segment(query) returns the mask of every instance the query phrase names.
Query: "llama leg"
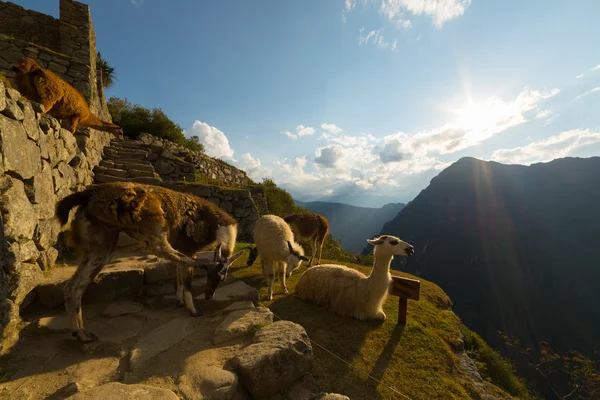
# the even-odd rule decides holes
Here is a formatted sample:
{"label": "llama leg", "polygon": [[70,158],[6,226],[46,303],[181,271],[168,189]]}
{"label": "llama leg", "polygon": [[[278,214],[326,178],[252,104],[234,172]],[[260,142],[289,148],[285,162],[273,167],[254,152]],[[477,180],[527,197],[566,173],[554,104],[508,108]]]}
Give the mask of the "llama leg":
{"label": "llama leg", "polygon": [[52,107],[53,107],[56,102],[56,100],[42,100],[41,104],[43,105],[45,113],[48,113]]}
{"label": "llama leg", "polygon": [[128,230],[126,233],[137,240],[145,246],[150,253],[178,264],[182,264],[196,267],[206,262],[193,259],[174,249],[168,241],[166,232],[160,226],[155,232],[141,233]]}
{"label": "llama leg", "polygon": [[273,297],[273,283],[275,275],[274,266],[275,263],[271,261],[265,261],[266,276],[268,288],[268,300],[271,301]]}
{"label": "llama leg", "polygon": [[285,295],[289,293],[288,289],[286,285],[286,270],[287,264],[284,262],[279,261],[279,269],[280,277],[281,281],[282,291]]}
{"label": "llama leg", "polygon": [[179,302],[178,303],[177,307],[183,307],[184,305],[184,280],[185,266],[180,264],[176,264],[177,278],[176,276],[177,283],[176,296]]}
{"label": "llama leg", "polygon": [[324,238],[323,238],[320,243],[319,250],[318,266],[319,265],[321,264],[322,249],[323,247]]}
{"label": "llama leg", "polygon": [[311,251],[311,256],[307,268],[311,267],[315,256],[317,245],[317,238],[316,236],[314,242],[309,242],[310,247]]}
{"label": "llama leg", "polygon": [[196,317],[202,315],[202,312],[197,312],[193,302],[192,287],[192,283],[194,272],[193,267],[186,267],[186,274],[184,280],[183,291],[183,295],[186,307],[190,313],[191,316]]}
{"label": "llama leg", "polygon": [[75,134],[78,126],[79,120],[80,119],[79,116],[73,116],[71,119],[70,124],[71,122],[71,131],[74,135]]}
{"label": "llama leg", "polygon": [[[75,273],[67,283],[64,289],[65,305],[68,320],[70,321],[74,336],[81,342],[88,343],[98,339],[94,334],[86,332],[83,324],[81,299],[90,282],[97,276],[104,266],[109,260],[116,247],[118,236],[115,232],[101,226],[93,225],[88,225],[84,236],[78,231],[78,243],[82,243],[83,256],[79,265]],[[79,214],[77,223],[81,227],[82,214]],[[82,228],[74,227],[76,232]]]}

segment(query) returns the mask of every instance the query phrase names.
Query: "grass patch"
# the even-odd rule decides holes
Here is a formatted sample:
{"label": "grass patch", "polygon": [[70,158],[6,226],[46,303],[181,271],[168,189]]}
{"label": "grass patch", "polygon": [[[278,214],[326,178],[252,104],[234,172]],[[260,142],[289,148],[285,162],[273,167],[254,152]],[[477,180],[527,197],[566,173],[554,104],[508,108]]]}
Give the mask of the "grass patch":
{"label": "grass patch", "polygon": [[521,398],[529,398],[529,394],[525,385],[514,373],[514,367],[495,350],[490,347],[478,334],[470,330],[464,325],[461,326],[464,337],[466,352],[474,361],[483,379],[500,387],[512,394]]}
{"label": "grass patch", "polygon": [[[261,275],[259,259],[250,267],[245,267],[248,251],[230,270],[232,274],[258,290],[261,303],[271,309],[277,317],[298,323],[303,326],[312,340],[347,361],[349,366],[313,343],[315,359],[312,372],[321,390],[345,394],[353,399],[401,399],[400,395],[369,378],[369,375],[414,399],[468,399],[477,397],[477,389],[471,380],[458,369],[458,358],[453,350],[460,346],[461,324],[459,319],[450,309],[451,301],[441,288],[430,282],[421,279],[421,301],[409,301],[407,325],[396,325],[398,302],[397,297],[389,297],[384,307],[388,319],[383,323],[360,321],[335,315],[323,307],[301,301],[293,295],[296,282],[304,270],[305,265],[286,280],[290,295],[282,294],[279,282],[275,282],[273,302],[265,301],[267,290]],[[370,272],[370,267],[346,264],[366,274]],[[415,278],[410,275],[393,271],[393,275]],[[249,244],[239,243],[237,248],[247,249]],[[322,264],[336,261],[322,260]]]}

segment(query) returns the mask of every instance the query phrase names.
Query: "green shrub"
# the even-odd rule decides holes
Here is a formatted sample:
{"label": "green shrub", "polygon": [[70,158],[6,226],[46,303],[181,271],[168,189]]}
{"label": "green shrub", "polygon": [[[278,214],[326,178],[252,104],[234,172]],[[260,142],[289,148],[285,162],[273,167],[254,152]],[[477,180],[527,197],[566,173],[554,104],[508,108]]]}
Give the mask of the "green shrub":
{"label": "green shrub", "polygon": [[200,143],[198,137],[187,138],[183,133],[183,129],[177,124],[168,118],[166,114],[159,108],[148,109],[139,105],[134,105],[126,99],[120,99],[112,96],[107,102],[108,108],[114,123],[122,127],[125,135],[131,138],[136,138],[141,133],[149,133],[160,138],[166,139],[183,146],[193,151],[204,152],[204,146]]}
{"label": "green shrub", "polygon": [[466,326],[462,325],[462,330],[464,337],[464,344],[467,354],[475,363],[483,379],[493,384],[502,388],[512,395],[517,396],[521,399],[530,399],[531,397],[525,384],[516,377],[514,368],[509,361],[501,356],[498,351],[493,349],[476,333],[468,329]]}

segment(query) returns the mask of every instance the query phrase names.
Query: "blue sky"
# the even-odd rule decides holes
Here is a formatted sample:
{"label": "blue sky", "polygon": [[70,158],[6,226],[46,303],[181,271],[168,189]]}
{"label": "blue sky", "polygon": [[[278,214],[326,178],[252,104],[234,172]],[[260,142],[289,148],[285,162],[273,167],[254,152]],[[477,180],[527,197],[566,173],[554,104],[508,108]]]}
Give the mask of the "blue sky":
{"label": "blue sky", "polygon": [[[598,50],[600,2],[593,0],[494,1],[478,0],[375,0],[217,1],[100,0],[90,1],[98,48],[116,70],[117,83],[106,95],[123,97],[147,107],[159,106],[191,135],[199,135],[209,153],[245,168],[254,179],[269,176],[300,200],[333,199],[360,204],[365,194],[386,196],[378,200],[364,200],[365,205],[379,205],[391,199],[407,202],[419,193],[439,171],[464,155],[507,163],[527,164],[567,156],[600,156],[600,54]],[[15,1],[22,6],[58,17],[58,0]]]}

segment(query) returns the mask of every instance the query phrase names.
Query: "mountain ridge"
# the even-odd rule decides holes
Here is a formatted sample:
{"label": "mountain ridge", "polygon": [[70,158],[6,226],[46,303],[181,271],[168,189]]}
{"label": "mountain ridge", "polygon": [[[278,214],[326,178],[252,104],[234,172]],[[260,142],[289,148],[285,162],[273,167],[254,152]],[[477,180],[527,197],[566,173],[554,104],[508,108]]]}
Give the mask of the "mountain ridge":
{"label": "mountain ridge", "polygon": [[[600,237],[600,185],[594,184],[600,177],[600,157],[580,158],[568,157],[528,166],[484,161],[471,157],[463,157],[434,177],[426,188],[395,217],[384,225],[381,232],[396,235],[415,246],[415,255],[402,266],[404,260],[394,260],[393,268],[419,275],[440,285],[454,301],[457,314],[495,348],[503,344],[497,334],[498,330],[516,335],[525,346],[534,346],[544,340],[561,349],[574,349],[589,353],[600,347],[600,312],[594,309],[600,297],[592,288],[600,286],[600,271],[595,253],[594,238]],[[371,250],[365,247],[363,255]]]}

